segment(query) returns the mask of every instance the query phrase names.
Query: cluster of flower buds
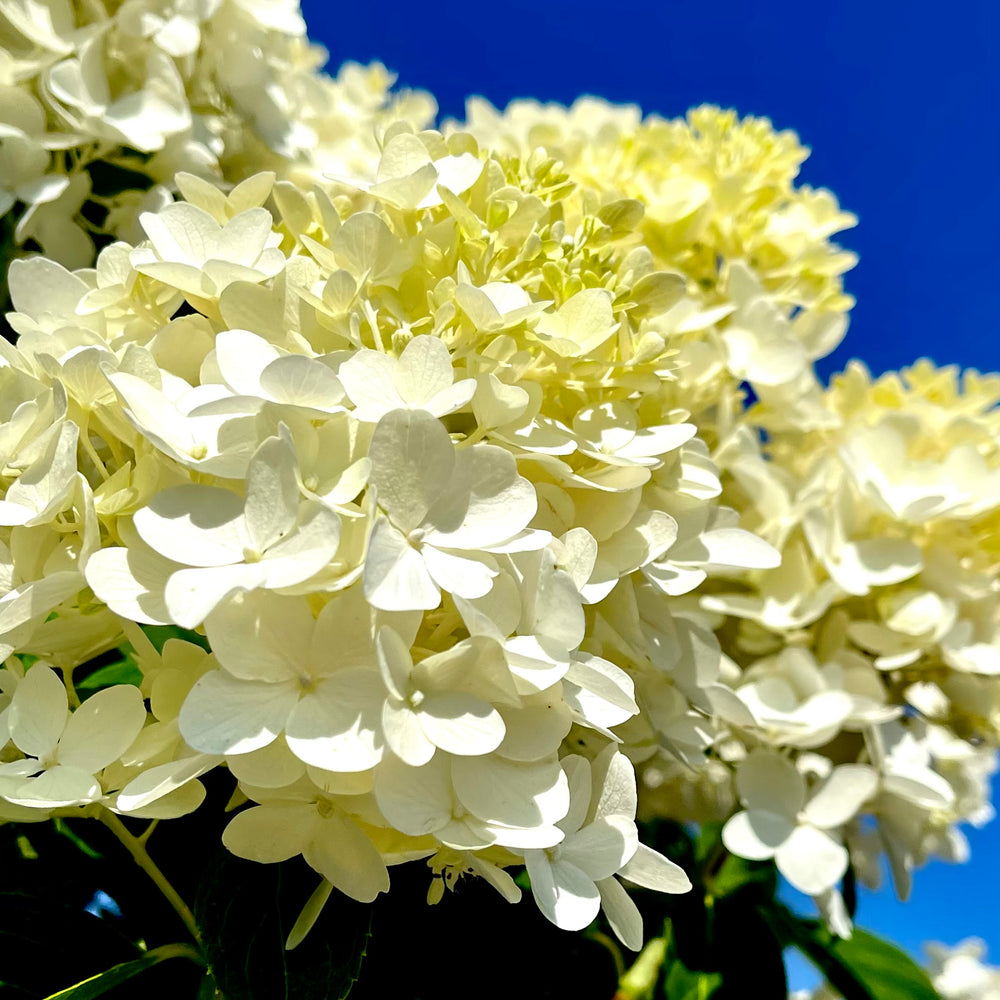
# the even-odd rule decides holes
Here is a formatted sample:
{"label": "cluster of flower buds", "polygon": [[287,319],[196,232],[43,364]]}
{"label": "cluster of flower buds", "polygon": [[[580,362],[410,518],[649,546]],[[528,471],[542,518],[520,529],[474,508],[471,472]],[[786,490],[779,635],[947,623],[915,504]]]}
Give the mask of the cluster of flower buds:
{"label": "cluster of flower buds", "polygon": [[[521,893],[506,869],[525,865],[540,910],[561,928],[582,929],[602,909],[626,946],[642,945],[641,919],[620,881],[674,893],[690,887],[684,872],[638,839],[637,815],[723,822],[727,850],[774,863],[845,934],[850,925],[837,888],[850,863],[871,882],[886,851],[900,893],[929,854],[963,857],[960,821],[985,822],[1000,718],[1000,380],[919,366],[873,383],[859,366],[821,387],[812,366],[843,338],[849,305],[840,277],[855,261],[829,238],[854,222],[827,192],[793,186],[804,152],[792,134],[709,107],[670,123],[587,99],[567,110],[519,102],[503,113],[474,102],[466,124],[422,131],[426,99],[388,100],[383,74],[351,67],[334,82],[319,75],[294,3],[128,1],[100,20],[89,5],[0,0],[0,28],[17,40],[1,68],[21,137],[1,154],[19,157],[20,239],[35,239],[48,254],[15,260],[8,273],[17,346],[0,346],[0,818],[20,820],[107,808],[127,817],[173,818],[200,807],[206,771],[226,767],[239,789],[223,841],[234,854],[266,863],[302,856],[324,882],[364,902],[389,889],[389,866],[425,858],[433,901],[462,874],[483,877],[511,901]],[[65,236],[90,188],[88,165],[126,149],[141,153],[146,175],[180,193],[118,198],[123,235],[91,260],[89,235]],[[88,690],[94,657],[126,646],[143,680]],[[165,624],[189,631],[159,648],[143,628]]]}

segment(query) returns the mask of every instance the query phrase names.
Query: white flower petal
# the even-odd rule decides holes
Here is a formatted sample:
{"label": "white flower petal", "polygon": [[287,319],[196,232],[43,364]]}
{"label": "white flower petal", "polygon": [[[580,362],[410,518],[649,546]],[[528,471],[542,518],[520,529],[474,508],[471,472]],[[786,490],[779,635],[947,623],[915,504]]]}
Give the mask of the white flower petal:
{"label": "white flower petal", "polygon": [[661,892],[680,893],[690,891],[691,883],[687,875],[681,867],[647,846],[640,843],[635,853],[619,871],[622,877],[639,886]]}
{"label": "white flower petal", "polygon": [[129,548],[115,547],[98,550],[91,555],[86,567],[86,580],[96,596],[118,615],[138,623],[162,625],[171,623],[171,617],[164,600],[164,590],[170,575],[178,569],[178,564],[143,546]]}
{"label": "white flower petal", "polygon": [[387,625],[379,630],[376,647],[377,660],[383,681],[393,697],[401,701],[407,698],[413,666],[409,648],[396,631]]}
{"label": "white flower petal", "polygon": [[601,901],[600,893],[592,880],[572,864],[559,860],[551,863],[542,852],[531,850],[524,855],[531,883],[532,894],[541,912],[555,925],[565,930],[581,930],[590,924],[596,917],[600,909]]}
{"label": "white flower petal", "polygon": [[219,604],[205,620],[205,630],[211,648],[220,665],[232,675],[247,680],[278,681],[297,678],[307,661],[309,639],[316,624],[306,599],[254,591],[235,595]]}
{"label": "white flower petal", "polygon": [[633,819],[620,816],[608,816],[589,823],[567,838],[561,848],[560,857],[569,862],[595,881],[609,877],[619,870],[635,852],[638,846],[638,834]]}
{"label": "white flower petal", "polygon": [[118,794],[115,805],[116,811],[131,812],[143,809],[184,786],[220,763],[223,758],[215,755],[197,754],[152,767],[130,781]]}
{"label": "white flower petal", "polygon": [[831,888],[843,877],[848,865],[848,854],[845,848],[826,833],[811,826],[804,825],[796,828],[786,842],[776,850],[775,859],[779,871],[796,889],[809,895],[815,896]]}
{"label": "white flower petal", "polygon": [[100,783],[87,770],[65,765],[58,765],[48,769],[36,778],[30,779],[13,793],[5,796],[8,801],[15,804],[56,808],[96,801],[103,795]]}
{"label": "white flower petal", "polygon": [[178,719],[181,735],[192,748],[209,754],[246,753],[269,744],[283,731],[287,719],[298,700],[297,686],[291,683],[275,684],[234,679],[222,671],[212,671],[202,676],[192,688],[183,705]]}
{"label": "white flower petal", "polygon": [[260,564],[265,574],[265,586],[269,588],[291,587],[309,579],[325,568],[330,562],[338,548],[341,528],[340,518],[328,508],[316,503],[306,502],[300,510],[298,526],[270,547]]}
{"label": "white flower petal", "polygon": [[81,768],[93,774],[117,760],[133,742],[146,722],[147,715],[140,690],[132,685],[120,684],[97,692],[81,704],[71,715],[59,743],[57,754],[60,763]]}
{"label": "white flower petal", "polygon": [[613,931],[626,947],[633,951],[639,951],[643,944],[643,924],[641,915],[636,905],[617,879],[612,877],[600,880],[596,883],[601,899],[601,906]]}
{"label": "white flower petal", "polygon": [[157,494],[149,504],[136,512],[133,519],[137,532],[146,544],[165,557],[188,566],[201,567],[225,566],[242,561],[244,550],[252,544],[243,517],[243,499],[228,490],[200,485],[185,485],[171,488]]}
{"label": "white flower petal", "polygon": [[803,806],[806,796],[804,780],[790,760],[771,750],[754,750],[737,768],[736,783],[740,798],[748,808],[790,817],[794,817]]}
{"label": "white flower petal", "polygon": [[502,741],[505,733],[505,726],[502,718],[496,709],[481,699],[462,691],[427,693],[417,712],[422,730],[433,744],[450,753],[463,756],[477,756],[489,753],[496,749]]}
{"label": "white flower petal", "polygon": [[47,757],[54,749],[66,725],[68,712],[68,698],[64,682],[50,667],[38,664],[31,668],[17,686],[11,702],[8,720],[10,735],[16,746],[26,754],[40,758]]}
{"label": "white flower petal", "polygon": [[436,586],[456,596],[471,600],[485,596],[491,588],[498,571],[480,559],[469,558],[439,549],[427,543],[420,551],[426,571],[429,573]]}
{"label": "white flower petal", "polygon": [[374,607],[388,611],[431,610],[440,605],[440,592],[429,573],[421,554],[411,546],[404,535],[385,518],[379,518],[373,527],[363,574],[364,595]]}
{"label": "white flower petal", "polygon": [[840,826],[854,817],[867,799],[874,795],[879,783],[879,775],[873,768],[862,764],[847,764],[835,767],[827,779],[802,810],[804,818],[815,826],[828,829]]}
{"label": "white flower petal", "polygon": [[375,795],[379,808],[389,823],[402,833],[418,836],[440,830],[453,819],[453,807],[451,783],[448,772],[447,758],[439,754],[427,764],[418,768],[411,767],[394,756],[387,756],[377,770],[375,780]]}
{"label": "white flower petal", "polygon": [[795,827],[794,820],[784,815],[758,810],[751,811],[745,810],[730,818],[725,825],[722,832],[722,840],[727,850],[742,857],[753,860],[767,860],[774,856],[775,852],[791,835]]}
{"label": "white flower petal", "polygon": [[368,455],[372,462],[371,484],[375,487],[378,502],[399,529],[407,533],[418,527],[449,484],[455,462],[455,450],[447,431],[438,419],[423,410],[393,410],[380,420],[372,437]]}
{"label": "white flower petal", "polygon": [[318,682],[312,691],[304,694],[290,713],[285,728],[285,735],[289,747],[298,758],[308,764],[334,772],[352,772],[365,771],[378,763],[382,756],[382,744],[378,733],[380,709],[383,703],[384,691],[378,674],[373,669],[357,668],[338,671]]}
{"label": "white flower petal", "polygon": [[484,821],[511,827],[529,828],[554,824],[565,816],[569,808],[569,787],[565,774],[555,762],[531,763],[510,762],[492,755],[485,757],[455,757],[452,761],[452,778],[455,792],[465,808]]}
{"label": "white flower petal", "polygon": [[285,739],[279,737],[266,746],[245,754],[229,754],[225,759],[227,767],[238,781],[260,788],[282,788],[297,782],[306,772],[306,765],[291,752]]}
{"label": "white flower petal", "polygon": [[222,835],[223,844],[236,856],[263,863],[273,863],[288,860],[303,852],[320,825],[320,818],[313,804],[288,803],[277,805],[255,806],[237,814],[227,826]]}
{"label": "white flower petal", "polygon": [[429,762],[435,753],[435,744],[425,733],[418,716],[410,707],[404,704],[386,701],[382,709],[382,727],[386,742],[395,755],[411,766],[419,767]]}
{"label": "white flower petal", "polygon": [[348,817],[335,813],[323,818],[316,835],[303,852],[306,862],[341,891],[352,898],[365,903],[373,901],[378,894],[389,890],[389,874],[382,856],[367,835]]}
{"label": "white flower petal", "polygon": [[263,442],[254,454],[249,465],[246,481],[245,520],[252,547],[258,552],[262,553],[291,531],[296,521],[299,493],[295,475],[296,463],[294,451],[288,441],[280,437],[272,437]]}
{"label": "white flower petal", "polygon": [[238,563],[234,565],[205,568],[182,569],[172,574],[165,585],[164,602],[170,614],[170,621],[184,628],[192,629],[202,624],[222,600],[237,590],[252,590],[265,583],[265,574],[260,563],[248,564]]}

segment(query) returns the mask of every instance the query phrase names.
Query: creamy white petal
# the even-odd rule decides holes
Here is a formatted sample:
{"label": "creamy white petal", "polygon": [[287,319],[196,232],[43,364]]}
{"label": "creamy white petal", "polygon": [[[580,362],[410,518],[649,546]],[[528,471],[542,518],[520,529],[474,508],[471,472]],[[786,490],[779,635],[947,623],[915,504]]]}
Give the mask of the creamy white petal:
{"label": "creamy white petal", "polygon": [[238,781],[260,788],[282,788],[294,783],[306,773],[306,765],[291,752],[285,739],[280,736],[270,744],[245,754],[234,754],[226,755],[225,762],[230,771]]}
{"label": "creamy white petal", "polygon": [[115,761],[125,752],[139,734],[146,721],[147,715],[140,690],[132,685],[120,684],[97,692],[81,704],[70,716],[58,746],[57,756],[60,763],[81,768],[93,774]]}
{"label": "creamy white petal", "polygon": [[620,816],[607,816],[586,825],[566,839],[561,848],[560,857],[571,863],[595,881],[609,877],[619,870],[636,851],[638,844],[638,834],[633,819]]}
{"label": "creamy white petal", "polygon": [[592,880],[572,864],[561,860],[550,861],[543,852],[525,851],[525,860],[531,882],[532,893],[539,908],[550,921],[565,930],[581,930],[590,924],[596,917],[600,909],[600,893]]}
{"label": "creamy white petal", "polygon": [[222,756],[201,754],[197,754],[152,767],[133,779],[119,792],[115,804],[116,810],[123,812],[134,812],[142,809],[170,794],[210,770],[223,760]]}
{"label": "creamy white petal", "polygon": [[264,586],[271,588],[290,587],[309,579],[327,566],[337,551],[341,530],[340,518],[328,508],[316,503],[306,502],[299,513],[298,526],[268,548],[264,558],[258,565],[263,569],[265,576]]}
{"label": "creamy white petal", "polygon": [[487,822],[516,827],[548,826],[561,820],[569,810],[569,785],[561,768],[556,763],[522,763],[507,761],[493,755],[485,757],[455,757],[452,762],[452,778],[455,792],[465,808]]}
{"label": "creamy white petal", "polygon": [[641,915],[637,907],[621,884],[614,878],[601,879],[596,883],[601,899],[601,907],[612,929],[621,942],[632,951],[639,951],[643,944],[643,924]]}
{"label": "creamy white petal", "polygon": [[67,723],[68,703],[66,688],[61,678],[50,668],[42,664],[37,664],[27,672],[15,689],[8,717],[8,723],[10,735],[16,746],[26,754],[41,758],[47,757],[53,751]]}
{"label": "creamy white petal", "polygon": [[314,837],[303,852],[306,862],[339,889],[352,898],[365,903],[373,901],[378,894],[389,890],[389,875],[383,858],[368,836],[348,817],[336,812],[323,818]]}
{"label": "creamy white petal", "polygon": [[418,836],[440,830],[453,819],[452,791],[447,762],[443,755],[439,754],[427,764],[418,768],[411,767],[393,756],[387,756],[376,772],[374,792],[380,809],[388,822],[402,833]]}
{"label": "creamy white petal", "polygon": [[222,600],[237,590],[252,590],[264,583],[265,575],[260,563],[245,564],[241,562],[233,565],[204,568],[183,569],[172,574],[165,585],[164,601],[170,614],[170,621],[188,629],[196,628],[211,614]]}
{"label": "creamy white petal", "polygon": [[30,779],[12,793],[5,795],[6,800],[19,805],[51,807],[56,808],[96,801],[103,795],[100,783],[92,775],[83,769],[65,765],[58,765],[48,769],[37,777]]}
{"label": "creamy white petal", "polygon": [[238,680],[221,671],[213,671],[201,677],[192,688],[183,705],[178,719],[181,735],[192,748],[211,754],[246,753],[269,744],[283,731],[288,717],[298,700],[299,694],[295,683],[270,684],[262,682]]}
{"label": "creamy white petal", "polygon": [[143,541],[163,556],[188,566],[201,567],[223,566],[242,561],[244,550],[252,545],[243,518],[243,500],[235,494],[221,488],[197,485],[185,485],[171,488],[158,493],[149,504],[136,512],[133,518],[136,529]]}
{"label": "creamy white petal", "polygon": [[795,828],[794,820],[782,814],[773,813],[762,810],[745,810],[730,818],[725,825],[722,832],[722,840],[728,850],[742,857],[753,860],[766,860],[772,858],[779,847],[786,842]]}
{"label": "creamy white petal", "polygon": [[238,814],[230,821],[222,835],[223,844],[234,854],[245,859],[266,863],[272,863],[287,860],[302,853],[318,830],[321,821],[315,806],[311,804],[288,803],[252,807]]}
{"label": "creamy white petal", "polygon": [[404,703],[390,700],[384,703],[381,716],[382,728],[387,745],[401,760],[414,767],[419,767],[431,760],[435,753],[435,744],[425,733],[417,713]]}
{"label": "creamy white petal", "polygon": [[294,451],[290,443],[282,437],[272,437],[263,442],[254,454],[249,465],[246,480],[245,523],[252,547],[262,554],[294,528],[298,508],[299,494],[295,473],[296,464]]}
{"label": "creamy white petal", "polygon": [[427,693],[417,712],[421,728],[433,744],[450,753],[465,756],[477,756],[490,753],[502,743],[505,730],[503,719],[494,707],[481,699],[467,693],[455,691]]}
{"label": "creamy white petal", "polygon": [[475,599],[485,596],[491,589],[497,570],[483,559],[470,558],[451,552],[440,549],[428,542],[421,548],[420,553],[426,570],[437,587],[454,595],[468,599]]}
{"label": "creamy white petal", "polygon": [[212,650],[221,666],[234,676],[248,680],[281,681],[298,677],[307,661],[309,639],[316,623],[306,599],[254,591],[246,593],[238,593],[221,602],[205,619],[205,630]]}
{"label": "creamy white petal", "polygon": [[878,773],[872,767],[862,764],[845,764],[834,768],[829,776],[803,809],[803,816],[810,823],[821,828],[832,828],[840,826],[854,817],[867,799],[874,795],[879,783]]}
{"label": "creamy white petal", "polygon": [[384,626],[379,630],[376,647],[377,661],[384,684],[394,698],[402,701],[408,696],[411,682],[410,680],[413,666],[409,648],[395,630],[388,626]]}
{"label": "creamy white petal", "polygon": [[87,562],[86,581],[97,597],[116,613],[134,622],[146,624],[170,624],[171,617],[164,601],[164,591],[168,577],[179,568],[177,564],[148,549],[113,547],[96,551]]}
{"label": "creamy white petal", "polygon": [[845,848],[823,831],[807,824],[796,828],[786,842],[779,847],[774,856],[779,871],[799,891],[815,896],[831,888],[844,876],[848,865],[848,854]]}
{"label": "creamy white petal", "polygon": [[619,871],[622,877],[639,886],[661,892],[680,893],[691,891],[691,882],[683,869],[678,865],[644,844],[640,843],[635,853]]}
{"label": "creamy white petal", "polygon": [[386,511],[396,526],[406,533],[421,525],[432,507],[448,487],[456,460],[454,447],[446,430],[439,420],[424,410],[393,410],[380,420],[370,443],[368,455],[372,462],[371,480],[380,506]]}
{"label": "creamy white petal", "polygon": [[803,806],[806,796],[804,780],[791,761],[776,752],[768,750],[754,750],[738,765],[736,779],[737,789],[743,802],[748,808],[790,817],[794,817]]}
{"label": "creamy white petal", "polygon": [[595,819],[607,816],[620,816],[632,821],[635,817],[638,804],[635,771],[631,761],[613,745],[600,755],[594,765],[599,775],[603,769],[603,783],[594,813]]}
{"label": "creamy white petal", "polygon": [[375,523],[371,536],[363,576],[364,595],[374,607],[388,611],[431,610],[440,605],[440,592],[429,573],[420,553],[410,545],[405,536],[385,518],[379,518]]}
{"label": "creamy white petal", "polygon": [[303,694],[289,714],[285,729],[285,736],[291,751],[305,763],[336,772],[352,772],[365,771],[379,762],[383,754],[379,718],[384,696],[381,680],[374,670],[359,668],[339,671],[316,683],[312,691]]}

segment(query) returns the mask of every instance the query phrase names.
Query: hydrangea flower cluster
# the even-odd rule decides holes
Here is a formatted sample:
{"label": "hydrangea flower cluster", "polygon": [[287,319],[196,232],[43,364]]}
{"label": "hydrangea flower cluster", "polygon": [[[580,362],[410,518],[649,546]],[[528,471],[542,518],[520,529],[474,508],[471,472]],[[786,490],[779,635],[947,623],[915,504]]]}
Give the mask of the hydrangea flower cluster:
{"label": "hydrangea flower cluster", "polygon": [[[481,876],[509,901],[521,895],[507,868],[526,866],[537,906],[558,927],[582,929],[601,909],[628,948],[642,945],[641,919],[622,882],[673,893],[690,888],[682,869],[639,841],[636,816],[721,822],[728,851],[774,864],[845,935],[851,926],[837,887],[850,864],[870,882],[888,853],[898,892],[931,853],[959,859],[966,849],[957,823],[990,819],[988,782],[1000,733],[1000,379],[919,365],[875,381],[857,365],[823,388],[812,366],[843,338],[850,301],[840,277],[855,261],[829,238],[854,222],[829,193],[794,186],[805,152],[792,134],[706,106],[673,123],[588,99],[567,110],[520,102],[501,113],[474,101],[466,123],[426,130],[427,98],[387,98],[385,74],[348,67],[335,82],[319,74],[294,4],[222,0],[191,5],[135,0],[114,7],[0,0],[7,108],[22,109],[4,146],[23,175],[2,205],[47,253],[14,261],[8,275],[17,345],[0,344],[0,818],[25,821],[72,813],[171,819],[201,806],[206,772],[226,768],[238,787],[223,841],[234,854],[267,864],[301,856],[321,877],[319,904],[334,887],[363,902],[389,889],[389,867],[424,858],[434,902],[462,876]],[[132,150],[160,189],[118,194],[101,227],[120,236],[97,254],[76,221],[97,161],[133,167]],[[93,658],[127,643],[143,684],[114,684],[80,700]],[[161,624],[189,631],[158,648],[143,629]],[[249,64],[226,39],[258,40]]]}
{"label": "hydrangea flower cluster", "polygon": [[0,217],[6,243],[38,250],[69,268],[91,267],[96,249],[115,237],[135,242],[143,238],[137,215],[169,203],[178,170],[223,184],[270,168],[307,182],[326,171],[347,172],[363,168],[378,152],[373,130],[399,118],[426,125],[436,112],[432,98],[420,93],[388,95],[393,79],[381,65],[346,64],[334,80],[321,72],[327,53],[308,41],[297,0],[110,0],[76,3],[69,0],[3,0],[0,4]]}
{"label": "hydrangea flower cluster", "polygon": [[749,574],[738,586],[704,596],[703,607],[726,617],[727,653],[741,668],[735,688],[769,745],[800,747],[807,762],[820,747],[825,767],[873,767],[881,779],[865,797],[878,827],[854,825],[847,831],[852,860],[860,877],[873,886],[879,882],[879,854],[887,854],[898,894],[909,895],[912,868],[934,854],[958,862],[969,852],[958,822],[984,823],[993,817],[989,788],[997,742],[996,681],[1000,667],[1000,565],[996,546],[1000,498],[1000,379],[942,369],[924,362],[874,381],[855,363],[826,390],[812,389],[806,404],[814,418],[789,427],[784,416],[760,404],[717,453],[727,480],[726,493],[743,512],[744,522],[782,551],[781,567]]}

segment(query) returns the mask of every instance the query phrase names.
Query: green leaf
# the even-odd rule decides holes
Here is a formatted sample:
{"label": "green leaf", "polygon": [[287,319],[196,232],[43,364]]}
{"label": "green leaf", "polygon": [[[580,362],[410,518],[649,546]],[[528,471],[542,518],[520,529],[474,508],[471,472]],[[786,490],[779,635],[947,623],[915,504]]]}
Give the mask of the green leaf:
{"label": "green leaf", "polygon": [[96,859],[100,859],[104,856],[74,831],[67,820],[60,818],[53,819],[53,827],[58,834],[66,838],[82,853],[89,858]]}
{"label": "green leaf", "polygon": [[175,638],[198,645],[207,650],[209,649],[207,638],[197,632],[172,625],[142,625],[141,628],[158,653],[162,653],[163,647],[169,639]]}
{"label": "green leaf", "polygon": [[170,958],[186,957],[202,965],[203,960],[194,948],[186,944],[178,943],[159,947],[150,951],[140,958],[117,965],[99,974],[49,996],[46,1000],[93,1000],[144,971]]}
{"label": "green leaf", "polygon": [[227,1000],[256,1000],[261,997],[301,1000],[341,1000],[349,994],[357,978],[368,945],[373,907],[354,901],[335,890],[308,936],[292,951],[286,951],[285,942],[298,914],[314,886],[315,875],[299,859],[279,864],[261,864],[242,860],[223,850],[219,853],[199,891],[195,906],[196,919],[202,930],[204,951],[217,988]]}
{"label": "green leaf", "polygon": [[659,977],[667,951],[668,943],[665,935],[648,941],[631,967],[621,976],[616,997],[622,1000],[649,1000],[653,992],[653,988]]}
{"label": "green leaf", "polygon": [[218,990],[214,978],[210,973],[206,973],[200,984],[196,1000],[222,1000],[222,995]]}
{"label": "green leaf", "polygon": [[664,1000],[707,1000],[714,995],[722,981],[722,977],[717,973],[693,972],[687,969],[682,963],[675,961],[669,968],[664,984]]}
{"label": "green leaf", "polygon": [[891,943],[859,928],[855,928],[851,938],[846,940],[834,936],[817,921],[798,918],[785,908],[775,906],[765,914],[781,939],[799,949],[824,975],[830,984],[847,1000],[941,1000],[927,974],[903,951]]}
{"label": "green leaf", "polygon": [[75,684],[77,691],[93,691],[119,684],[130,684],[137,687],[141,685],[142,679],[142,674],[135,660],[130,655],[125,655],[122,659],[99,668]]}
{"label": "green leaf", "polygon": [[773,898],[777,888],[777,875],[773,862],[752,861],[727,853],[717,870],[715,875],[708,880],[708,888],[712,895],[718,897],[726,896],[753,887],[761,898]]}

